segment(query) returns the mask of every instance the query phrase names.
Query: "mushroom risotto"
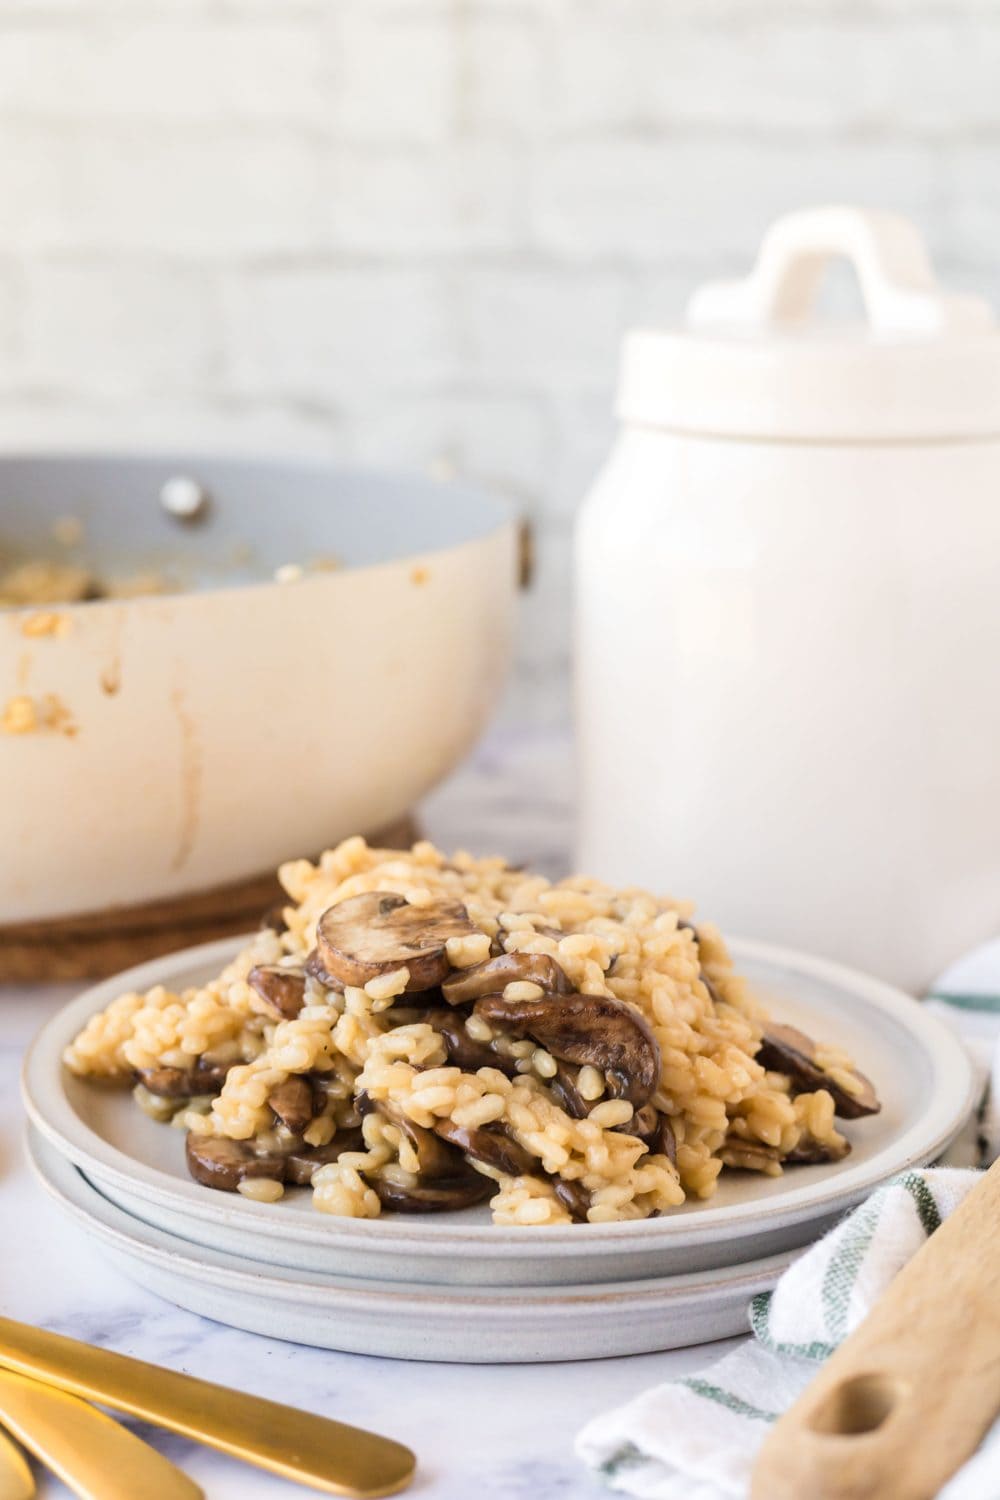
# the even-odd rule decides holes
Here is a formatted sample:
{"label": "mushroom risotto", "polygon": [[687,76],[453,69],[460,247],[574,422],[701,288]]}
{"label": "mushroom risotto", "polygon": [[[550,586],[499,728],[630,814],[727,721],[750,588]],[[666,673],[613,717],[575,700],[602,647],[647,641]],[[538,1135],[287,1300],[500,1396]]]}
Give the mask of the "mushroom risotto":
{"label": "mushroom risotto", "polygon": [[580,876],[555,883],[491,859],[444,855],[426,842],[406,852],[374,849],[353,837],[312,863],[293,861],[279,871],[290,902],[219,976],[197,989],[124,994],[89,1022],[67,1051],[66,1062],[75,1073],[131,1082],[144,1111],[187,1132],[187,1167],[198,1182],[270,1203],[290,1184],[311,1185],[314,1205],[323,1212],[359,1217],[460,1208],[488,1198],[497,1223],[532,1225],[648,1218],[712,1193],[723,1167],[779,1174],[784,1164],[838,1160],[850,1149],[833,1120],[874,1113],[880,1107],[870,1084],[845,1055],[762,1016],[712,926],[691,924],[689,907],[635,889],[617,890]]}

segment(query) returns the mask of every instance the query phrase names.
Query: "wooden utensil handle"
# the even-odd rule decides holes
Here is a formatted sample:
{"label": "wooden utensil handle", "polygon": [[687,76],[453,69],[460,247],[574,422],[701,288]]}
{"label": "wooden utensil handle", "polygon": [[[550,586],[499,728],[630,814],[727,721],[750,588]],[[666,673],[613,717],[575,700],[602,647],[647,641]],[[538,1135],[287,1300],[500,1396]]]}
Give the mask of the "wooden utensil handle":
{"label": "wooden utensil handle", "polygon": [[753,1475],[752,1500],[929,1500],[973,1452],[1000,1410],[1000,1165],[998,1161],[892,1282],[875,1308],[825,1365],[801,1397],[777,1423],[763,1445]]}

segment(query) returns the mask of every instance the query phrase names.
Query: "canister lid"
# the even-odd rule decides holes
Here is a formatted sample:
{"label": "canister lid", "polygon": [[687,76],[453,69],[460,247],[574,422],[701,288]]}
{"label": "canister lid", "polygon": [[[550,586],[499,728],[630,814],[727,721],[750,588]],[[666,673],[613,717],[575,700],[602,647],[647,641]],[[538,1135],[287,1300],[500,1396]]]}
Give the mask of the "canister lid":
{"label": "canister lid", "polygon": [[[793,214],[775,222],[763,239],[755,267],[746,280],[708,284],[691,297],[684,326],[674,330],[636,330],[626,337],[618,397],[618,415],[627,423],[720,436],[797,440],[882,442],[978,438],[1000,434],[1000,331],[986,301],[945,292],[935,278],[922,240],[912,224],[898,216],[848,207],[825,207]],[[821,322],[812,314],[826,263],[837,256],[849,260],[857,274],[867,319],[861,326]]]}

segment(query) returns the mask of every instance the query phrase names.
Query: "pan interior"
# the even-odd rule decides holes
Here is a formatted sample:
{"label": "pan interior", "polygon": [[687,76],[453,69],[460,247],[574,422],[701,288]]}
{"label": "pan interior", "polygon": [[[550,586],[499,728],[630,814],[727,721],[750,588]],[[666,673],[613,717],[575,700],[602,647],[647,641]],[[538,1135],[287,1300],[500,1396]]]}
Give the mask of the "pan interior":
{"label": "pan interior", "polygon": [[[57,455],[0,458],[0,558],[43,558],[80,563],[100,577],[149,569],[161,571],[173,587],[187,589],[233,585],[267,579],[284,566],[356,568],[444,549],[487,536],[510,520],[505,503],[483,491],[418,475],[354,469],[329,463],[245,458],[223,459],[190,454],[149,456]],[[209,495],[203,518],[186,524],[167,513],[158,498],[166,482],[179,476],[194,479]]]}

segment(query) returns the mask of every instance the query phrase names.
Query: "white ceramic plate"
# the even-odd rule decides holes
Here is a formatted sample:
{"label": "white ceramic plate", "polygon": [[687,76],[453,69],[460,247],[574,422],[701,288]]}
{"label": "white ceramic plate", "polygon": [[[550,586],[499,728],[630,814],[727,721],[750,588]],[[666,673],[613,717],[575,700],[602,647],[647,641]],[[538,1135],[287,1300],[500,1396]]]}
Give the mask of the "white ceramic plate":
{"label": "white ceramic plate", "polygon": [[188,1310],[248,1331],[322,1348],[396,1358],[477,1363],[531,1362],[598,1358],[682,1347],[747,1332],[750,1298],[771,1288],[794,1257],[787,1254],[743,1266],[644,1281],[546,1288],[460,1289],[343,1278],[269,1268],[217,1251],[195,1248],[187,1241],[135,1220],[102,1196],[69,1161],[33,1131],[29,1133],[29,1155],[44,1187],[121,1270],[147,1289]]}
{"label": "white ceramic plate", "polygon": [[124,991],[162,983],[178,990],[216,974],[242,944],[228,939],[154,961],[88,990],[50,1020],[33,1043],[25,1062],[22,1087],[28,1112],[37,1129],[127,1213],[193,1242],[296,1270],[442,1284],[549,1285],[670,1275],[760,1259],[808,1243],[875,1186],[907,1167],[935,1159],[957,1134],[972,1107],[973,1079],[967,1055],[950,1031],[911,998],[880,982],[823,960],[755,943],[733,942],[733,958],[775,1016],[847,1049],[873,1081],[884,1105],[879,1116],[845,1124],[855,1149],[843,1163],[790,1169],[779,1179],[728,1171],[709,1203],[695,1201],[660,1219],[616,1224],[529,1228],[493,1226],[486,1208],[419,1219],[397,1216],[355,1221],[318,1215],[307,1190],[292,1191],[277,1205],[264,1205],[205,1189],[187,1177],[181,1132],[157,1124],[138,1110],[127,1091],[106,1089],[71,1076],[61,1062],[62,1051],[91,1015]]}

